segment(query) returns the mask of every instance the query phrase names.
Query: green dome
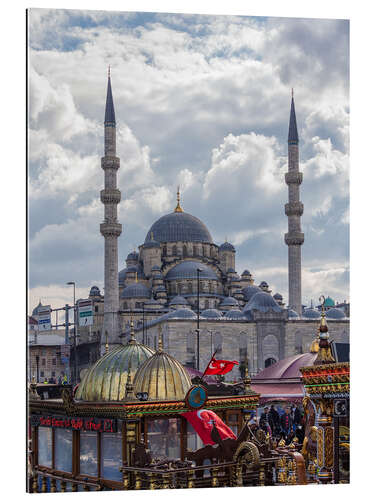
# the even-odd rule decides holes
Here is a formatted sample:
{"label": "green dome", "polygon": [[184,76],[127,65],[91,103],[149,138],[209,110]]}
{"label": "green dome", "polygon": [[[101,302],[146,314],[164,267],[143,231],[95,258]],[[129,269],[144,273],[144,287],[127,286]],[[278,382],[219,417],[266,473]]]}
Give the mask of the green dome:
{"label": "green dome", "polygon": [[82,381],[78,386],[75,398],[78,400],[93,401],[120,401],[124,399],[129,366],[132,380],[140,365],[154,354],[155,351],[148,347],[137,342],[132,338],[125,346],[121,346],[112,350],[98,359],[94,365],[88,369]]}
{"label": "green dome", "polygon": [[327,307],[334,307],[335,305],[335,304],[334,300],[330,297],[329,296],[325,299],[324,304],[324,306]]}

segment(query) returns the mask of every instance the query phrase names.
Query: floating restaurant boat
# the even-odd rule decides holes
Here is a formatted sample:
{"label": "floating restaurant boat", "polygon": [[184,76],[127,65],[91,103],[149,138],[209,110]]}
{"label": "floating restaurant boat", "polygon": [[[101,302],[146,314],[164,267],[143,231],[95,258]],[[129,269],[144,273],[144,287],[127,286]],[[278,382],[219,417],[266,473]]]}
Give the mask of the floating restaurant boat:
{"label": "floating restaurant boat", "polygon": [[[249,422],[250,412],[256,411],[260,395],[252,391],[250,378],[246,372],[242,391],[216,388],[216,394],[203,383],[193,385],[187,371],[180,362],[164,351],[160,339],[157,352],[137,342],[132,331],[129,343],[105,354],[88,370],[73,397],[71,390],[63,389],[61,398],[41,400],[31,384],[29,402],[29,414],[31,441],[30,464],[30,491],[35,492],[114,490],[285,484],[306,484],[304,460],[293,444],[289,447],[279,446],[261,430],[252,428]],[[208,444],[203,443],[190,421],[191,415],[201,419],[206,426],[211,424]],[[221,429],[228,429],[232,437],[225,436]]]}

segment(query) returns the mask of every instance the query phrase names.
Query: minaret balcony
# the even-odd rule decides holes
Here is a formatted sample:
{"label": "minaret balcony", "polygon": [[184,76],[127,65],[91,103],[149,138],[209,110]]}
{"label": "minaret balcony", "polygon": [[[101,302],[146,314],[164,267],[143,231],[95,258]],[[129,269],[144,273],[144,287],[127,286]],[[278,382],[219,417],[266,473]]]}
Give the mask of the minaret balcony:
{"label": "minaret balcony", "polygon": [[119,157],[113,156],[108,156],[108,155],[101,158],[101,166],[103,170],[108,169],[113,169],[118,170],[120,166],[120,161]]}
{"label": "minaret balcony", "polygon": [[284,236],[285,241],[286,245],[290,246],[295,246],[302,245],[304,242],[304,233],[300,232],[293,232],[291,233],[286,233]]}
{"label": "minaret balcony", "polygon": [[101,224],[100,225],[100,231],[101,233],[104,237],[109,236],[113,236],[117,237],[121,235],[122,231],[122,225],[118,223],[114,222],[105,222]]}
{"label": "minaret balcony", "polygon": [[101,200],[103,204],[117,204],[120,202],[121,198],[121,194],[120,190],[116,189],[110,189],[106,188],[108,189],[101,190],[100,195]]}
{"label": "minaret balcony", "polygon": [[291,184],[296,184],[300,185],[302,183],[303,179],[303,175],[301,172],[295,171],[290,171],[292,172],[287,172],[285,175],[285,180],[286,184],[290,185]]}
{"label": "minaret balcony", "polygon": [[300,202],[291,202],[293,203],[289,203],[285,204],[285,214],[288,216],[302,216],[304,209],[304,205]]}

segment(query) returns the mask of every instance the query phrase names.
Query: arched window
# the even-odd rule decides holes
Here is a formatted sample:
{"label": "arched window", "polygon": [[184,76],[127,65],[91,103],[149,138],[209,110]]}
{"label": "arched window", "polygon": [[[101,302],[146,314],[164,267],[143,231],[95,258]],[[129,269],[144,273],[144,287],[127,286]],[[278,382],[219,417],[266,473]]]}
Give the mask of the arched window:
{"label": "arched window", "polygon": [[217,355],[221,355],[222,353],[222,346],[223,338],[221,333],[219,332],[215,332],[213,337],[213,344],[214,344],[213,348]]}
{"label": "arched window", "polygon": [[177,256],[177,247],[175,244],[172,248],[172,254],[173,256]]}
{"label": "arched window", "polygon": [[163,246],[162,251],[162,255],[165,256],[167,255],[167,247],[165,246]]}
{"label": "arched window", "polygon": [[187,246],[185,245],[183,245],[183,256],[185,259],[188,255]]}
{"label": "arched window", "polygon": [[198,254],[197,248],[194,244],[193,251],[193,256],[197,256]]}
{"label": "arched window", "polygon": [[276,363],[276,359],[275,359],[271,357],[265,360],[265,368],[266,368]]}
{"label": "arched window", "polygon": [[125,300],[123,303],[123,308],[126,309],[128,308],[127,302]]}
{"label": "arched window", "polygon": [[209,307],[209,301],[207,298],[205,301],[205,309],[208,309]]}
{"label": "arched window", "polygon": [[189,281],[187,287],[188,285],[188,293],[191,294],[193,293],[193,286],[191,281]]}

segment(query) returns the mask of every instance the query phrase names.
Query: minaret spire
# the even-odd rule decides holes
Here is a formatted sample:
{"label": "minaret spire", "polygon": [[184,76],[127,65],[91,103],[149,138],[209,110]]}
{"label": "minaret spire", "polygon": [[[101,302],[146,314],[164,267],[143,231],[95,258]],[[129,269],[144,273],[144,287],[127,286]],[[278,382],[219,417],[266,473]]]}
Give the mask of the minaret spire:
{"label": "minaret spire", "polygon": [[301,217],[304,209],[303,205],[300,201],[300,194],[299,187],[303,181],[303,176],[299,169],[299,142],[294,101],[294,93],[292,88],[291,106],[289,123],[288,144],[288,171],[285,175],[285,181],[288,186],[288,202],[285,206],[285,213],[288,218],[288,233],[285,234],[285,242],[288,247],[288,269],[289,291],[289,307],[294,310],[300,315],[302,311],[301,284],[301,246],[304,241],[304,235],[301,231]]}
{"label": "minaret spire", "polygon": [[104,171],[104,182],[105,188],[100,193],[101,200],[104,205],[104,221],[100,226],[100,232],[105,237],[104,254],[104,331],[108,333],[107,342],[103,337],[101,341],[101,353],[111,349],[121,344],[119,337],[119,299],[118,276],[118,238],[122,231],[122,225],[118,223],[117,214],[117,206],[121,199],[121,193],[117,188],[117,172],[120,166],[120,160],[116,155],[116,127],[115,114],[112,94],[111,83],[110,67],[108,68],[107,96],[106,100],[104,124],[104,156],[101,160],[101,166]]}

